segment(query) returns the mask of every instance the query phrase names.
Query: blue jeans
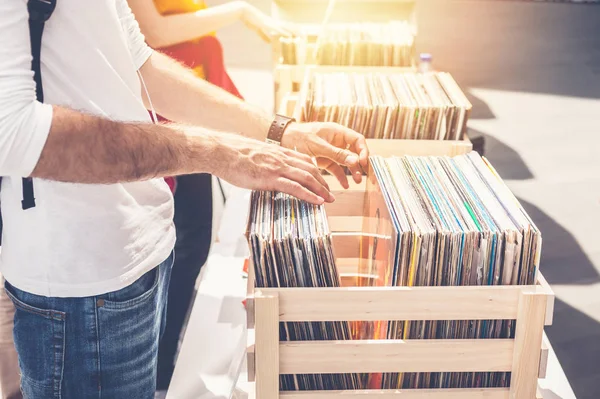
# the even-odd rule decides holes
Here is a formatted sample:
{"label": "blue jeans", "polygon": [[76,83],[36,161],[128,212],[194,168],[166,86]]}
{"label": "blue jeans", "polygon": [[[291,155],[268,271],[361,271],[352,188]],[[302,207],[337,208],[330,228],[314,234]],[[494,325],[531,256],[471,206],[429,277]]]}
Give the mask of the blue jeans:
{"label": "blue jeans", "polygon": [[21,386],[25,399],[85,399],[89,398],[108,399],[153,399],[155,390],[158,346],[166,318],[166,303],[171,270],[174,258],[173,253],[168,259],[126,288],[98,296],[79,298],[50,298],[31,294],[20,290],[6,282],[5,287],[16,308],[14,328],[14,337],[22,375]]}

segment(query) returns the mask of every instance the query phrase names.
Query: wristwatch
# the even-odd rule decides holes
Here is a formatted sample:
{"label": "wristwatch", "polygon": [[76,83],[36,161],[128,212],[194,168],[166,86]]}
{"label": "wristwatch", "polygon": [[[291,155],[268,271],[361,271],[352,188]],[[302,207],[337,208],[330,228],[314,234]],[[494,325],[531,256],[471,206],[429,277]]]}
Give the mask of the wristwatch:
{"label": "wristwatch", "polygon": [[276,114],[276,115],[269,129],[267,138],[266,140],[268,143],[280,145],[285,130],[290,123],[295,122],[295,118],[291,118],[282,115]]}

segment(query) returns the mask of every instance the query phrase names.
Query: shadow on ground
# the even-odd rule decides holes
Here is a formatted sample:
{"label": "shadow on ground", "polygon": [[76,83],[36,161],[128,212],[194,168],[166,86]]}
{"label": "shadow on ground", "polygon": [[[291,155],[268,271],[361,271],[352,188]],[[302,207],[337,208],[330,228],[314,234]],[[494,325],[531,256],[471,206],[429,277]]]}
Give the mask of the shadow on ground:
{"label": "shadow on ground", "polygon": [[[542,234],[543,242],[542,248],[541,269],[545,277],[550,284],[569,285],[579,284],[586,285],[600,282],[600,274],[581,246],[572,234],[558,223],[550,216],[531,203],[520,198],[518,199]],[[600,377],[600,360],[597,364]],[[565,324],[561,327],[572,326],[569,324]]]}
{"label": "shadow on ground", "polygon": [[[598,338],[600,334],[600,323],[582,312],[560,300],[556,298],[553,325],[546,328],[547,334],[560,361],[577,398],[582,399],[598,399],[598,382],[600,374],[600,342]],[[581,372],[583,366],[585,371]]]}
{"label": "shadow on ground", "polygon": [[[418,2],[418,23],[417,52],[432,52],[434,68],[449,71],[467,92],[472,88],[522,92],[584,98],[600,98],[600,4],[562,4],[509,1],[430,0]],[[600,324],[595,319],[557,299],[554,323],[548,330],[549,337],[578,399],[598,399],[600,394]],[[550,283],[581,286],[598,283],[600,279],[597,268],[573,235],[557,222],[555,215],[548,215],[533,203],[520,200],[542,232],[543,242],[541,269]],[[481,137],[485,140],[484,153],[505,180],[521,180],[536,179],[517,149],[506,145],[499,134],[469,129],[470,138]],[[473,107],[471,119],[491,120],[497,117],[487,104],[479,98],[469,94]],[[585,248],[589,252],[597,248]]]}
{"label": "shadow on ground", "polygon": [[528,166],[516,150],[494,137],[476,129],[468,128],[468,134],[474,144],[475,151],[475,143],[480,137],[483,141],[483,154],[491,163],[494,167],[505,180],[525,180],[534,178],[534,177]]}

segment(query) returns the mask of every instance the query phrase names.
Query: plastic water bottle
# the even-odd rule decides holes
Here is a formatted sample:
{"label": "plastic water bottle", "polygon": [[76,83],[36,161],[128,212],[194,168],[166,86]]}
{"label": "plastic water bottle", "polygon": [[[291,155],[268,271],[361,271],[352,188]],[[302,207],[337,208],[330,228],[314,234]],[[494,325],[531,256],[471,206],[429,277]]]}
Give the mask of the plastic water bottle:
{"label": "plastic water bottle", "polygon": [[420,55],[419,72],[424,73],[429,72],[433,70],[432,65],[432,55],[429,53],[421,53]]}

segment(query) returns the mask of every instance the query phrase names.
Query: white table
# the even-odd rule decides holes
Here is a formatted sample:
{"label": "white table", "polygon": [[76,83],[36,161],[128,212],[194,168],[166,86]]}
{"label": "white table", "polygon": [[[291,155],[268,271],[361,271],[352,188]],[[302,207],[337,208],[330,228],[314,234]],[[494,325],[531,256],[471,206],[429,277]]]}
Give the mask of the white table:
{"label": "white table", "polygon": [[550,344],[549,350],[546,374],[546,378],[539,380],[540,389],[544,399],[576,399],[575,395],[555,353]]}
{"label": "white table", "polygon": [[[244,358],[246,341],[246,313],[241,301],[245,298],[246,288],[246,281],[242,276],[243,258],[218,255],[211,255],[204,269],[198,291],[184,338],[167,399],[229,399],[235,388],[237,397],[246,397],[253,384],[248,384]],[[544,399],[575,399],[575,396],[554,352],[550,346],[546,378],[539,381]]]}
{"label": "white table", "polygon": [[242,277],[243,259],[218,255],[211,255],[203,270],[198,290],[181,347],[170,388],[166,399],[230,399],[243,362],[246,345],[246,312],[242,303],[246,292],[246,280]]}

